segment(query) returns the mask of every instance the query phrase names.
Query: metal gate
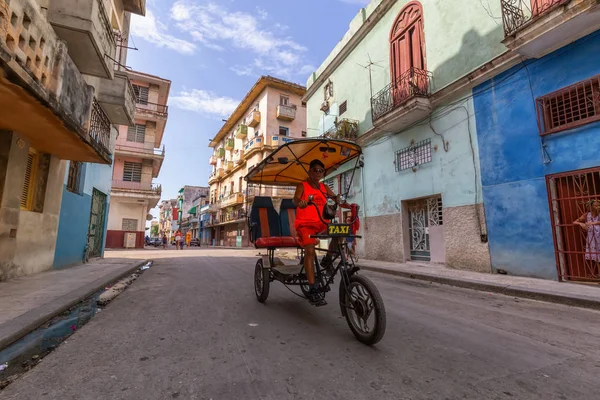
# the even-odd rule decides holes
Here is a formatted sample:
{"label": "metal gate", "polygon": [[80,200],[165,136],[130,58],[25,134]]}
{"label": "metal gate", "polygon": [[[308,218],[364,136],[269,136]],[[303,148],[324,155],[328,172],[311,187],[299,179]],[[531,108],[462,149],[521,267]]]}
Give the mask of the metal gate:
{"label": "metal gate", "polygon": [[422,261],[431,261],[431,253],[429,233],[429,227],[441,224],[441,216],[442,204],[440,196],[433,197],[416,200],[408,202],[409,220],[410,252],[411,260]]}
{"label": "metal gate", "polygon": [[560,280],[585,281],[600,281],[600,225],[590,226],[586,230],[572,222],[583,216],[587,218],[591,210],[591,200],[600,199],[600,168],[589,169],[547,176],[547,185],[558,275]]}
{"label": "metal gate", "polygon": [[93,190],[88,236],[88,257],[100,257],[102,252],[102,244],[104,237],[104,227],[107,195],[93,188]]}

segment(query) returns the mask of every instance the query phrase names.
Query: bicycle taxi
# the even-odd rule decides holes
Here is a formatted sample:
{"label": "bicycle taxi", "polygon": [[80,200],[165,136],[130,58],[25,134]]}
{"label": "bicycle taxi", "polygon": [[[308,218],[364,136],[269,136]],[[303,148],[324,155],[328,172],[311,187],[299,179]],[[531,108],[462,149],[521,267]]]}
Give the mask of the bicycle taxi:
{"label": "bicycle taxi", "polygon": [[[318,283],[319,295],[324,297],[330,291],[338,272],[340,276],[338,296],[341,311],[355,337],[364,344],[371,345],[381,341],[386,329],[386,314],[382,297],[373,282],[359,273],[360,269],[351,257],[347,257],[347,244],[344,238],[350,237],[361,238],[353,233],[359,222],[358,205],[342,202],[341,207],[351,210],[351,223],[339,223],[336,219],[326,220],[322,217],[324,212],[331,213],[335,202],[328,200],[329,210],[320,209],[309,199],[308,207],[316,207],[320,218],[328,226],[324,232],[310,237],[330,240],[329,249],[317,248],[321,252],[329,252],[330,260],[326,269],[315,254],[315,279]],[[256,263],[254,277],[255,294],[259,302],[264,303],[268,298],[271,282],[279,281],[295,294],[308,299],[308,280],[303,266],[304,250],[298,243],[294,226],[296,208],[292,199],[282,199],[279,210],[275,208],[273,197],[259,196],[255,197],[247,217],[251,242],[256,248],[267,250]],[[308,179],[308,167],[311,160],[318,159],[325,165],[326,175],[346,163],[353,161],[358,165],[362,150],[356,143],[334,139],[316,138],[295,140],[279,147],[249,171],[245,178],[248,184],[259,185],[259,191],[264,187],[271,189],[283,186],[295,186]],[[283,259],[275,256],[275,250],[282,248],[297,248],[300,261]],[[301,292],[294,291],[291,287],[299,287]],[[347,192],[340,197],[345,200]]]}

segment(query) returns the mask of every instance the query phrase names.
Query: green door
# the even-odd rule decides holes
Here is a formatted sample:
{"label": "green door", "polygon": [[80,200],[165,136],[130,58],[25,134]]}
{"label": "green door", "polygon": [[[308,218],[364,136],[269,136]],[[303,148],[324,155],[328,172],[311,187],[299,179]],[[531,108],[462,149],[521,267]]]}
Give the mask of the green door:
{"label": "green door", "polygon": [[94,188],[93,191],[88,236],[88,257],[100,257],[102,252],[102,245],[104,237],[104,227],[105,219],[106,203],[107,195]]}

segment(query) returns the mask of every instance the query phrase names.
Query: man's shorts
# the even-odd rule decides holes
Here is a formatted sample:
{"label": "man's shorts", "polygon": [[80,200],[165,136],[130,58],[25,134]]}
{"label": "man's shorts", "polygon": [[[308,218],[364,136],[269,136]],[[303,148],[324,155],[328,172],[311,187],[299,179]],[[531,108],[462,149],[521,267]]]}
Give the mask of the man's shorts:
{"label": "man's shorts", "polygon": [[318,244],[320,239],[314,238],[310,238],[309,236],[321,233],[327,230],[327,225],[319,221],[320,222],[308,223],[304,223],[297,227],[296,226],[297,239],[301,247],[303,247],[309,244]]}

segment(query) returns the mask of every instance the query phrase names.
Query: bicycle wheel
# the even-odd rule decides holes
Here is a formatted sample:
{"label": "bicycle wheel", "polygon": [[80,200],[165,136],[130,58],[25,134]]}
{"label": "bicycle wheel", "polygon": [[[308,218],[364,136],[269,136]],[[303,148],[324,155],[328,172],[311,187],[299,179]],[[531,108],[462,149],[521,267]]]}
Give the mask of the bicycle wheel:
{"label": "bicycle wheel", "polygon": [[350,282],[347,287],[340,283],[340,301],[344,301],[341,306],[345,308],[343,313],[350,328],[357,339],[364,344],[371,345],[378,343],[384,335],[386,328],[386,314],[383,300],[376,286],[367,278],[361,275],[351,275]]}
{"label": "bicycle wheel", "polygon": [[263,268],[263,263],[262,259],[259,259],[256,264],[255,268],[254,277],[254,284],[256,297],[259,302],[264,303],[269,295],[270,283],[270,273],[268,269]]}

